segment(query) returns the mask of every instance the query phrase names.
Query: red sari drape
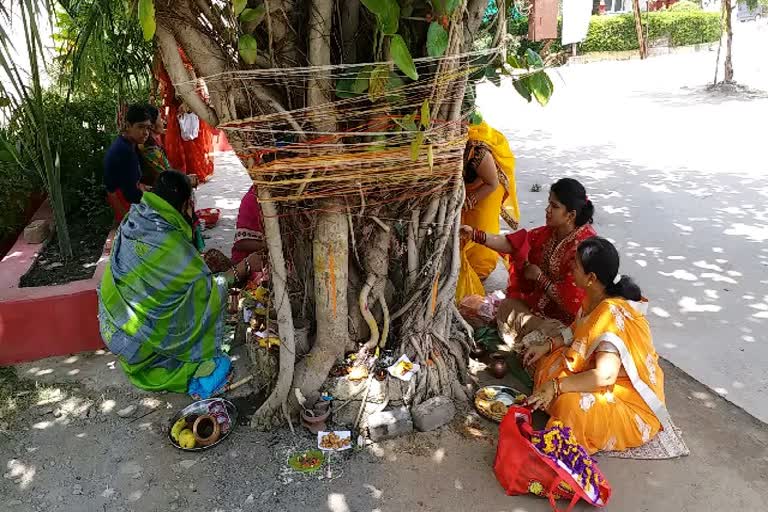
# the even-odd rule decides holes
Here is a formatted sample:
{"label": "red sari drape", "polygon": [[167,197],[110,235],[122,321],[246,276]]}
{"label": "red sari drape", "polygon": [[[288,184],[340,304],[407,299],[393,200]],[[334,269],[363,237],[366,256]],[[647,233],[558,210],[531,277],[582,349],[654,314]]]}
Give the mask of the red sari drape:
{"label": "red sari drape", "polygon": [[[175,90],[170,78],[162,63],[158,62],[157,73],[163,94],[163,106],[167,108],[167,124],[164,142],[165,151],[172,168],[188,174],[195,174],[201,183],[207,181],[214,172],[212,128],[201,119],[198,137],[190,141],[184,141],[181,136],[181,132],[178,117],[181,101],[177,98]],[[180,54],[186,66],[191,69],[191,66],[181,50]]]}
{"label": "red sari drape", "polygon": [[[592,226],[588,224],[576,229],[560,242],[556,242],[553,229],[546,226],[539,227],[526,233],[522,230],[506,236],[513,248],[517,249],[514,257],[510,257],[510,270],[507,293],[507,297],[522,299],[534,313],[558,320],[569,326],[572,322],[586,294],[576,286],[573,276],[574,263],[578,246],[582,241],[597,235]],[[549,294],[534,282],[524,278],[522,273],[525,261],[538,266],[551,281],[553,288]]]}

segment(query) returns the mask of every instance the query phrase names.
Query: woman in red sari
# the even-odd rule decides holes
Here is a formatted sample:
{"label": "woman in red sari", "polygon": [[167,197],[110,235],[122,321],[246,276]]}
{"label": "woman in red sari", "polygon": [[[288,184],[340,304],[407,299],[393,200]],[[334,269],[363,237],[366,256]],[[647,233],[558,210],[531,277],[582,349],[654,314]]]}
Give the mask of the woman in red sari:
{"label": "woman in red sari", "polygon": [[552,185],[546,210],[546,225],[529,231],[523,230],[507,235],[492,235],[462,225],[462,235],[501,253],[509,255],[510,272],[506,299],[500,304],[497,313],[497,321],[500,335],[511,348],[517,350],[557,334],[568,325],[572,323],[584,297],[584,291],[576,286],[573,275],[575,254],[579,243],[597,235],[592,226],[594,207],[582,185],[574,179],[564,178]]}
{"label": "woman in red sari", "polygon": [[[178,98],[172,82],[160,59],[156,59],[156,75],[159,82],[163,100],[163,105],[167,110],[167,126],[164,138],[164,146],[169,161],[172,168],[189,175],[196,175],[200,183],[207,181],[213,173],[214,168],[212,128],[201,119],[197,136],[191,140],[183,140],[178,117],[187,111],[187,107]],[[191,65],[183,52],[178,50],[190,75],[194,78],[194,73]],[[199,93],[203,98],[207,99],[203,93],[205,87],[201,87]]]}

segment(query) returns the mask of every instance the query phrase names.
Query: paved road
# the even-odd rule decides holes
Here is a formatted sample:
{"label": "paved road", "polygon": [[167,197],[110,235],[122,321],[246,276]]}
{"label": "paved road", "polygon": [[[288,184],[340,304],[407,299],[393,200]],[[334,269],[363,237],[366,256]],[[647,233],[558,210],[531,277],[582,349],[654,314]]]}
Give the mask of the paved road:
{"label": "paved road", "polygon": [[[543,224],[545,193],[530,193],[532,183],[548,184],[565,175],[582,179],[598,209],[595,225],[600,233],[616,241],[623,256],[622,271],[635,277],[653,304],[651,318],[657,350],[674,364],[763,421],[768,423],[768,334],[768,183],[764,180],[768,173],[768,95],[732,97],[708,95],[701,87],[713,80],[715,52],[657,57],[648,61],[611,62],[563,67],[555,77],[556,93],[547,108],[525,104],[507,84],[498,89],[490,85],[480,88],[479,104],[487,120],[506,132],[518,157],[518,178],[525,225]],[[736,26],[734,65],[738,82],[768,91],[768,60],[758,50],[768,44],[768,25],[747,24]],[[504,276],[495,273],[488,285],[501,287]]]}

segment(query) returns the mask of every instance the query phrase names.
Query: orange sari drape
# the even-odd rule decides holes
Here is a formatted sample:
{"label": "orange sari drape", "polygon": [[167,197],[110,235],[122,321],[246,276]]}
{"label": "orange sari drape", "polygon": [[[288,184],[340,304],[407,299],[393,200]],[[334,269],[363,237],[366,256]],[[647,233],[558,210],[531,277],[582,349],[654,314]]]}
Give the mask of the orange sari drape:
{"label": "orange sari drape", "polygon": [[604,301],[588,315],[577,314],[577,318],[565,335],[567,345],[545,356],[538,362],[534,376],[534,385],[539,387],[556,378],[562,378],[595,368],[596,354],[601,351],[616,352],[621,359],[622,369],[614,385],[588,393],[563,393],[549,405],[550,422],[559,421],[571,428],[578,442],[590,452],[615,450],[619,451],[643,445],[656,435],[663,424],[669,424],[669,416],[665,406],[664,377],[652,340],[649,325],[644,315],[648,302],[637,303],[618,298],[612,298]]}

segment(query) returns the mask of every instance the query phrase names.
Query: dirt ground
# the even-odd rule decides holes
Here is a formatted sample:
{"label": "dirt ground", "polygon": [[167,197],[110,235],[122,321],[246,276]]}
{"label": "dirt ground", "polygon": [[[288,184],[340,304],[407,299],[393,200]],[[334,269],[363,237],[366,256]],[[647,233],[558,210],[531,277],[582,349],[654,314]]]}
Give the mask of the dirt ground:
{"label": "dirt ground", "polygon": [[[333,479],[295,474],[286,468],[287,455],[295,448],[311,448],[314,438],[302,431],[293,436],[287,428],[267,434],[241,426],[221,445],[202,453],[184,453],[171,446],[166,437],[167,424],[174,411],[190,401],[183,395],[152,395],[131,388],[110,353],[100,353],[44,360],[15,367],[20,380],[9,384],[22,391],[14,421],[0,423],[1,510],[78,512],[195,510],[225,512],[250,511],[454,511],[532,512],[549,510],[548,502],[530,496],[506,497],[491,471],[495,452],[496,425],[483,421],[487,437],[473,440],[463,434],[461,414],[453,426],[347,452],[332,460]],[[670,461],[636,461],[601,458],[601,467],[614,488],[608,511],[764,510],[768,494],[768,428],[674,368],[666,364],[668,405],[678,426],[684,430],[692,456]],[[477,376],[482,380],[493,380],[482,371]],[[13,380],[6,368],[0,378]]]}

